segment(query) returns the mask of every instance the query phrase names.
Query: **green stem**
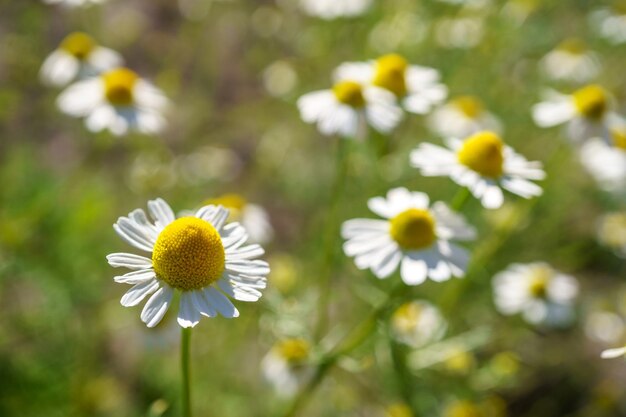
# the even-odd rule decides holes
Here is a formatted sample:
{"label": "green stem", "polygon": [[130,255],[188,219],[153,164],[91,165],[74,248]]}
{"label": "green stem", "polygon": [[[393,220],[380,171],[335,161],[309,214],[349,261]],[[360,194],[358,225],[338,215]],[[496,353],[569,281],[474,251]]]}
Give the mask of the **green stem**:
{"label": "green stem", "polygon": [[404,402],[411,410],[413,416],[417,416],[418,414],[413,401],[413,396],[414,386],[411,374],[407,366],[406,359],[406,354],[404,349],[393,337],[393,335],[389,334],[389,342],[390,354],[392,361],[394,371],[397,377],[398,387]]}
{"label": "green stem", "polygon": [[462,209],[468,200],[471,195],[470,190],[465,187],[461,187],[457,192],[455,196],[452,201],[451,206],[452,209],[458,212]]}
{"label": "green stem", "polygon": [[182,328],[181,335],[181,363],[182,385],[182,417],[191,417],[191,404],[190,381],[190,348],[191,328]]}

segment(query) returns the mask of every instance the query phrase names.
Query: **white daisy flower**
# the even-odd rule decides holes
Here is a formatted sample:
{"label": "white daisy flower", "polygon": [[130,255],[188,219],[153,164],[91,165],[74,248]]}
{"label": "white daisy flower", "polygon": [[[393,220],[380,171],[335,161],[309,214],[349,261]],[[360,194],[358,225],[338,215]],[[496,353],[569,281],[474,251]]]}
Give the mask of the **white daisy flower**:
{"label": "white daisy flower", "polygon": [[90,76],[94,76],[102,72],[122,65],[123,59],[118,53],[110,49],[99,46],[91,36],[81,32],[74,32],[65,37],[58,48],[49,55],[44,62],[40,70],[40,79],[46,84],[56,86],[63,86],[78,78],[85,78]]}
{"label": "white daisy flower", "polygon": [[372,0],[300,0],[300,4],[305,13],[309,15],[321,18],[326,20],[330,20],[342,17],[353,17],[361,15],[367,11],[372,4]]}
{"label": "white daisy flower", "polygon": [[546,263],[531,263],[529,264],[512,264],[504,271],[497,274],[493,279],[494,299],[496,307],[502,314],[511,315],[521,313],[525,320],[533,324],[540,324],[555,327],[565,326],[571,323],[574,317],[573,305],[578,294],[578,284],[575,278],[556,271]]}
{"label": "white daisy flower", "polygon": [[416,348],[440,340],[446,332],[447,324],[438,309],[431,304],[425,301],[416,300],[401,305],[393,314],[391,318],[391,327],[394,337],[401,342]]}
{"label": "white daisy flower", "polygon": [[136,248],[150,253],[150,258],[128,253],[114,253],[107,256],[110,266],[130,268],[134,271],[115,277],[115,282],[134,285],[121,299],[121,304],[126,307],[136,306],[152,293],[141,314],[141,320],[149,327],[153,327],[159,323],[170,306],[175,291],[180,292],[180,302],[177,321],[181,327],[194,327],[199,321],[201,316],[214,317],[219,314],[227,318],[239,317],[239,313],[227,296],[240,301],[255,302],[262,296],[260,290],[266,288],[266,276],[269,272],[269,266],[265,261],[254,259],[264,254],[263,248],[256,244],[244,246],[248,238],[246,231],[239,223],[225,224],[230,212],[223,207],[210,205],[202,207],[193,216],[176,218],[170,206],[162,199],[148,201],[148,208],[154,223],[150,222],[142,209],[133,210],[128,217],[120,217],[113,227],[120,237]]}
{"label": "white daisy flower", "polygon": [[85,6],[104,3],[107,0],[41,0],[45,3],[50,4],[58,4],[70,8]]}
{"label": "white daisy flower", "polygon": [[623,1],[619,0],[615,0],[613,7],[602,8],[593,12],[590,16],[591,24],[600,36],[615,44],[618,44],[626,42],[626,7]]}
{"label": "white daisy flower", "polygon": [[470,96],[460,96],[450,101],[446,104],[434,110],[429,117],[428,123],[431,130],[444,137],[467,137],[480,131],[486,130],[493,131],[498,133],[502,133],[502,126],[499,120],[491,113],[485,109],[483,104],[478,98]]}
{"label": "white daisy flower", "polygon": [[626,257],[626,211],[605,214],[598,222],[596,234],[599,242],[616,252],[620,257]]}
{"label": "white daisy flower", "polygon": [[570,95],[566,95],[551,91],[546,94],[547,100],[533,106],[532,113],[535,123],[540,127],[546,128],[568,123],[567,128],[569,138],[575,143],[580,143],[592,137],[601,137],[609,142],[609,127],[618,116],[611,111],[611,100],[607,91],[599,85],[588,85],[576,91]]}
{"label": "white daisy flower", "polygon": [[600,66],[598,58],[594,52],[589,50],[583,42],[577,39],[567,39],[554,49],[544,56],[540,62],[542,69],[549,78],[557,81],[561,80],[577,82],[586,82],[596,77],[600,70]]}
{"label": "white daisy flower", "polygon": [[249,235],[251,242],[264,244],[268,242],[273,236],[274,232],[269,220],[269,216],[265,209],[258,205],[250,203],[244,198],[237,194],[225,194],[215,198],[206,200],[205,204],[221,205],[230,211],[229,221],[238,221],[245,228]]}
{"label": "white daisy flower", "polygon": [[490,209],[497,209],[504,203],[503,189],[525,198],[531,198],[542,194],[543,189],[529,180],[541,180],[545,178],[545,173],[540,162],[530,162],[503,143],[502,139],[497,134],[487,131],[474,134],[463,141],[452,138],[446,141],[448,149],[427,143],[422,143],[410,154],[411,166],[420,169],[421,174],[425,176],[449,176],[453,181],[462,186],[467,187],[474,196],[479,199],[484,207]]}
{"label": "white daisy flower", "polygon": [[375,197],[367,202],[371,211],[387,220],[361,219],[353,219],[343,223],[341,233],[345,241],[343,248],[346,255],[355,258],[355,263],[358,269],[369,269],[380,279],[390,276],[400,265],[400,276],[407,285],[417,285],[423,283],[428,277],[435,281],[445,281],[454,276],[463,277],[470,256],[465,249],[451,242],[457,240],[461,241],[475,239],[475,231],[471,226],[467,225],[463,217],[453,212],[443,202],[438,202],[429,208],[429,197],[423,192],[410,192],[405,188],[394,188],[387,193],[387,198]]}
{"label": "white daisy flower", "polygon": [[621,126],[615,126],[610,129],[610,144],[600,138],[593,138],[586,141],[580,148],[580,160],[582,164],[598,183],[601,188],[610,192],[623,193],[626,188],[626,125],[622,124]]}
{"label": "white daisy flower", "polygon": [[57,101],[58,107],[65,113],[75,117],[85,117],[86,127],[93,132],[97,132],[108,129],[111,133],[118,136],[126,134],[129,130],[134,129],[145,134],[154,134],[160,132],[165,126],[165,120],[162,114],[166,107],[168,102],[163,92],[128,68],[117,68],[106,72],[97,77],[80,81],[69,86],[59,97]]}
{"label": "white daisy flower", "polygon": [[272,385],[277,394],[283,397],[288,397],[294,395],[299,389],[303,383],[311,374],[311,368],[306,366],[310,356],[311,346],[306,340],[298,338],[281,340],[276,343],[264,358],[261,363],[261,367],[264,378]]}
{"label": "white daisy flower", "polygon": [[439,72],[432,68],[414,65],[409,65],[405,58],[397,54],[389,54],[370,62],[353,62],[342,64],[335,72],[335,78],[339,80],[353,80],[383,88],[394,93],[404,108],[409,112],[419,114],[427,114],[433,106],[442,102],[447,96],[447,87],[439,82],[440,78]]}
{"label": "white daisy flower", "polygon": [[312,92],[300,97],[297,103],[302,119],[308,123],[315,123],[322,134],[327,135],[337,134],[346,138],[359,138],[365,135],[366,123],[377,131],[383,133],[388,133],[395,128],[402,118],[402,110],[397,106],[395,96],[382,88],[365,85],[359,82],[344,80],[335,84],[332,89]]}
{"label": "white daisy flower", "polygon": [[606,359],[611,359],[618,358],[626,356],[626,346],[622,347],[605,350],[601,353],[601,358]]}

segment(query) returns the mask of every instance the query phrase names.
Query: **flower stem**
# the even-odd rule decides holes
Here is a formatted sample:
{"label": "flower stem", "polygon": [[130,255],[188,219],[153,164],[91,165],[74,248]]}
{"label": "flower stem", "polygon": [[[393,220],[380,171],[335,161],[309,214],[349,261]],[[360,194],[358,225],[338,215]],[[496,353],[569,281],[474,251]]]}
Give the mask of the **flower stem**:
{"label": "flower stem", "polygon": [[191,404],[190,381],[190,350],[191,328],[182,328],[181,335],[181,363],[182,385],[182,417],[191,417]]}
{"label": "flower stem", "polygon": [[457,192],[451,203],[451,207],[454,211],[459,212],[467,202],[471,194],[469,189],[465,187],[461,187]]}

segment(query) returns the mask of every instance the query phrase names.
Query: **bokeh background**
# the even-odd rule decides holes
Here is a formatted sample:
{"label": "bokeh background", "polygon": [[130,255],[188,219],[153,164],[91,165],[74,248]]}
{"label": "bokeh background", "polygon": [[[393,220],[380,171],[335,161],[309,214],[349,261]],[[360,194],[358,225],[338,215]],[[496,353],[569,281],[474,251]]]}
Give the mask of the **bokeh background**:
{"label": "bokeh background", "polygon": [[[590,14],[610,2],[577,0],[501,0],[448,3],[432,0],[378,0],[361,16],[328,20],[306,15],[295,0],[113,0],[91,7],[70,9],[35,1],[3,0],[0,11],[0,415],[25,417],[106,416],[179,416],[179,330],[171,313],[157,329],[147,329],[139,320],[140,309],[119,306],[125,286],[112,283],[115,272],[104,260],[107,253],[130,250],[111,229],[116,218],[160,195],[178,211],[198,207],[205,200],[224,193],[237,193],[267,209],[276,236],[265,247],[273,270],[264,297],[256,304],[239,303],[240,319],[204,319],[194,330],[192,349],[194,407],[197,416],[281,416],[292,399],[277,394],[262,376],[260,363],[278,339],[297,336],[313,341],[311,362],[364,318],[400,276],[381,282],[341,254],[338,221],[369,215],[365,201],[396,186],[428,192],[433,200],[451,201],[458,187],[445,178],[424,178],[408,164],[408,152],[422,141],[441,142],[419,116],[409,116],[389,138],[372,133],[366,142],[349,142],[345,182],[335,211],[332,203],[338,139],[324,137],[300,120],[295,101],[304,93],[330,86],[332,70],[342,62],[372,59],[389,51],[401,53],[411,62],[438,68],[452,95],[476,95],[503,121],[506,142],[531,159],[543,161],[548,174],[542,198],[526,202],[509,195],[503,209],[488,212],[472,199],[463,212],[479,231],[479,239],[469,246],[480,261],[473,263],[465,280],[426,283],[405,292],[439,307],[448,324],[443,342],[453,343],[456,353],[411,364],[401,373],[394,364],[394,348],[410,357],[411,348],[389,344],[388,318],[381,319],[374,337],[339,361],[299,416],[403,417],[408,416],[477,417],[470,411],[451,412],[448,404],[463,401],[481,405],[485,417],[626,417],[626,362],[600,360],[600,351],[624,342],[615,326],[607,337],[590,318],[599,311],[626,318],[625,260],[596,241],[596,223],[604,213],[624,208],[625,198],[599,191],[559,129],[540,129],[533,124],[529,110],[546,86],[570,92],[577,84],[549,81],[539,68],[538,61],[565,38],[580,37],[600,56],[601,70],[595,81],[606,87],[624,105],[626,50],[598,36],[590,23]],[[37,74],[43,61],[68,33],[80,30],[123,55],[128,66],[160,87],[172,102],[166,130],[158,136],[94,134],[54,106],[59,90],[42,85]],[[516,317],[501,316],[494,307],[490,278],[512,262],[546,261],[577,278],[581,285],[575,324],[560,330],[539,329]],[[320,307],[319,294],[329,289],[323,305],[330,313],[321,338],[313,332]],[[334,252],[332,273],[326,265],[328,244]],[[330,240],[325,232],[334,221],[336,234]]]}

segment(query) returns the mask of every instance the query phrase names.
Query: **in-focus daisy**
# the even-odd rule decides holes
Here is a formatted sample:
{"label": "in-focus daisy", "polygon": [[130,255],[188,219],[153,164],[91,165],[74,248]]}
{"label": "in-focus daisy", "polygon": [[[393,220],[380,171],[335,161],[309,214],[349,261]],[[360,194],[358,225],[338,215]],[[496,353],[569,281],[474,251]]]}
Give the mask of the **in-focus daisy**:
{"label": "in-focus daisy", "polygon": [[299,388],[311,373],[311,368],[306,366],[310,358],[311,345],[305,340],[300,338],[284,339],[276,343],[264,358],[261,363],[262,372],[265,378],[273,387],[277,394],[284,397],[291,396],[297,392]]}
{"label": "in-focus daisy", "polygon": [[574,317],[573,305],[578,294],[578,284],[575,278],[557,271],[545,263],[532,263],[528,264],[512,264],[504,271],[497,274],[493,279],[494,299],[496,307],[502,314],[511,315],[521,313],[525,320],[533,324],[539,324],[556,327],[570,324]]}
{"label": "in-focus daisy", "polygon": [[622,0],[614,0],[612,7],[601,8],[593,12],[590,16],[591,23],[600,36],[615,44],[618,44],[626,42],[626,3]]}
{"label": "in-focus daisy", "polygon": [[360,269],[369,269],[379,278],[387,278],[400,266],[401,279],[408,285],[417,285],[423,283],[428,277],[435,281],[445,281],[454,276],[463,277],[470,256],[465,249],[450,241],[457,241],[471,240],[475,238],[475,230],[464,221],[463,217],[453,212],[443,202],[438,202],[429,207],[429,198],[425,193],[409,191],[405,188],[394,188],[387,193],[387,198],[377,197],[368,200],[368,208],[386,220],[364,219],[354,219],[344,222],[342,226],[342,236],[347,240],[342,247],[347,256],[354,256],[356,266]]}
{"label": "in-focus daisy", "polygon": [[273,235],[273,229],[269,221],[269,217],[264,208],[258,205],[250,203],[244,198],[237,194],[225,194],[215,198],[206,200],[205,204],[221,205],[230,211],[229,221],[235,221],[241,223],[248,233],[251,242],[258,243],[265,243],[271,239]]}
{"label": "in-focus daisy", "polygon": [[411,165],[419,169],[423,176],[448,176],[459,185],[467,187],[474,196],[479,199],[484,207],[490,209],[497,209],[502,205],[504,200],[502,188],[525,198],[540,196],[543,189],[529,180],[540,180],[546,178],[540,162],[530,162],[506,145],[497,134],[487,131],[483,131],[470,136],[463,141],[452,138],[446,140],[449,149],[427,143],[421,143],[410,155]]}
{"label": "in-focus daisy", "polygon": [[395,96],[384,89],[349,80],[344,80],[336,83],[332,89],[312,92],[300,97],[297,103],[302,119],[308,123],[315,123],[322,134],[327,135],[337,134],[346,138],[359,138],[365,135],[367,123],[380,133],[388,133],[395,128],[402,118],[402,110],[397,106]]}
{"label": "in-focus daisy", "polygon": [[596,234],[599,242],[615,251],[619,256],[626,257],[626,211],[609,213],[601,217],[598,223]]}
{"label": "in-focus daisy", "polygon": [[372,0],[300,0],[300,4],[303,10],[309,15],[318,17],[327,20],[343,17],[352,17],[360,15],[366,12],[370,7],[372,3]]}
{"label": "in-focus daisy", "polygon": [[84,6],[88,6],[90,5],[103,3],[107,0],[43,0],[44,3],[51,4],[58,4],[70,8]]}
{"label": "in-focus daisy", "polygon": [[592,138],[586,141],[580,148],[580,160],[582,164],[598,183],[601,188],[607,191],[624,194],[626,189],[626,125],[621,125],[610,128],[610,143],[600,138]]}
{"label": "in-focus daisy", "polygon": [[100,74],[100,76],[80,81],[69,86],[58,98],[57,105],[63,112],[76,117],[85,117],[86,127],[93,132],[97,132],[108,129],[111,133],[118,136],[126,134],[129,130],[133,129],[146,134],[156,134],[165,127],[165,120],[162,114],[168,104],[163,92],[128,68],[117,68]]}
{"label": "in-focus daisy", "polygon": [[586,82],[596,77],[600,70],[600,66],[597,55],[592,51],[589,50],[583,42],[577,39],[567,39],[543,57],[541,64],[543,70],[548,77],[553,80],[561,80],[577,82]]}
{"label": "in-focus daisy", "polygon": [[612,359],[616,358],[625,357],[626,355],[626,346],[623,346],[623,347],[604,350],[601,354],[602,359]]}
{"label": "in-focus daisy", "polygon": [[401,305],[393,314],[391,320],[391,327],[394,337],[401,342],[416,348],[433,342],[441,339],[446,331],[447,325],[441,314],[437,308],[431,304],[425,301],[416,300]]}
{"label": "in-focus daisy", "polygon": [[611,110],[611,99],[607,91],[599,85],[588,85],[576,91],[569,96],[552,91],[547,93],[546,100],[533,106],[532,111],[533,119],[538,126],[546,128],[566,123],[569,138],[576,143],[580,143],[592,137],[601,137],[609,142],[609,128],[617,116]]}
{"label": "in-focus daisy", "polygon": [[114,253],[107,256],[110,266],[130,268],[134,271],[115,277],[115,282],[134,285],[121,299],[121,304],[126,307],[137,306],[144,298],[152,294],[142,310],[141,319],[149,327],[153,327],[159,323],[170,306],[175,292],[180,292],[180,302],[177,321],[181,327],[194,327],[199,321],[201,316],[214,317],[219,314],[228,318],[238,317],[239,313],[228,297],[247,302],[257,301],[262,295],[260,290],[265,288],[269,267],[266,261],[255,259],[265,253],[258,244],[245,245],[248,237],[245,229],[237,223],[225,224],[230,213],[223,207],[210,205],[202,207],[193,216],[176,218],[170,206],[162,199],[148,201],[148,209],[154,223],[150,221],[142,209],[136,209],[126,217],[120,217],[113,227],[120,237],[136,248],[149,253],[150,258],[128,253]]}
{"label": "in-focus daisy", "polygon": [[98,45],[92,37],[82,32],[74,32],[65,37],[57,49],[52,52],[45,60],[40,70],[40,77],[43,82],[50,85],[59,86],[63,86],[78,78],[83,78],[96,75],[104,71],[120,66],[123,62],[122,57],[116,52],[110,49]]}
{"label": "in-focus daisy", "polygon": [[432,68],[409,64],[405,58],[397,54],[389,54],[370,62],[355,62],[345,63],[338,67],[335,73],[335,78],[339,80],[357,80],[362,83],[370,84],[391,91],[398,99],[404,108],[411,113],[422,114],[428,113],[434,105],[441,103],[447,96],[447,87],[440,83],[440,75],[438,71]]}
{"label": "in-focus daisy", "polygon": [[480,131],[487,130],[501,133],[502,129],[501,123],[493,114],[486,110],[483,104],[477,97],[469,96],[461,96],[451,100],[447,103],[439,108],[435,109],[429,117],[429,127],[440,136],[447,137],[459,137],[464,138]]}

